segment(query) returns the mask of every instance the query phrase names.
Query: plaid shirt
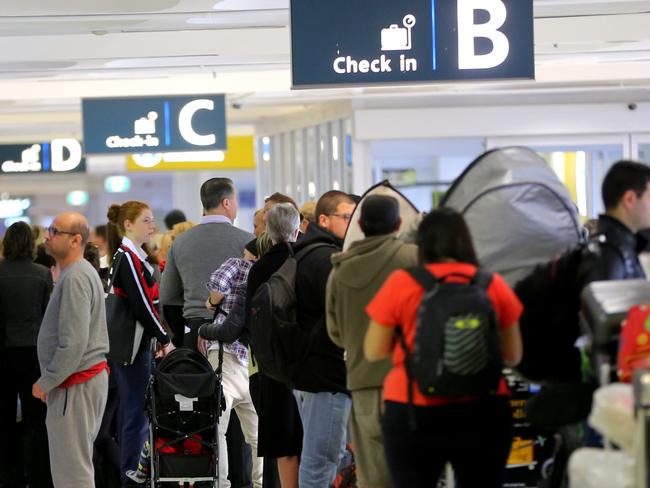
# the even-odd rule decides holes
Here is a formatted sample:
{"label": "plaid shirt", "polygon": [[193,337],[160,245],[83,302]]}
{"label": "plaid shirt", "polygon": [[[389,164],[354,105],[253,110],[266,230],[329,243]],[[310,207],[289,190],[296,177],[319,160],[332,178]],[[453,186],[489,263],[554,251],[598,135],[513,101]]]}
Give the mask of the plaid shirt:
{"label": "plaid shirt", "polygon": [[[208,290],[218,292],[224,295],[220,305],[224,312],[229,313],[234,303],[238,290],[247,285],[248,274],[251,268],[253,263],[240,258],[228,258],[218,269],[213,272],[207,285]],[[224,350],[235,355],[240,363],[245,367],[248,367],[248,357],[247,348],[238,341],[228,344],[224,344]],[[218,314],[217,321],[222,324],[226,317],[222,314]],[[216,343],[212,343],[208,348],[211,349],[218,347]]]}

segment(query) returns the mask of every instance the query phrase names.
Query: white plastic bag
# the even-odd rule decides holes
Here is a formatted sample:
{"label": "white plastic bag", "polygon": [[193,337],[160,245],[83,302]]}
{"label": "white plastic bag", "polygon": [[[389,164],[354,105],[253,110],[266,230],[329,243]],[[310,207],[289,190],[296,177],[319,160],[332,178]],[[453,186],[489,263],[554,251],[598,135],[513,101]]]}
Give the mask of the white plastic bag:
{"label": "white plastic bag", "polygon": [[630,453],[634,452],[634,402],[632,386],[628,384],[614,383],[600,388],[594,394],[594,400],[591,414],[588,421],[591,426],[616,445]]}
{"label": "white plastic bag", "polygon": [[574,452],[570,459],[569,466],[569,472],[570,488],[634,488],[634,458],[625,451],[616,451],[584,448]]}

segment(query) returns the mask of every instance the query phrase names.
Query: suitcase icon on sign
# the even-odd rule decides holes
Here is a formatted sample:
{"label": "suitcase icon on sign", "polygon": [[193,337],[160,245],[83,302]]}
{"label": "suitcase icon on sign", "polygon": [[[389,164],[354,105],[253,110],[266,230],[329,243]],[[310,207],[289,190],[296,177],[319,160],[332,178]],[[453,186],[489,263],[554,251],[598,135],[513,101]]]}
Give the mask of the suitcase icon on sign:
{"label": "suitcase icon on sign", "polygon": [[382,51],[412,50],[411,31],[416,22],[415,15],[409,14],[404,17],[403,22],[404,27],[400,27],[396,24],[393,24],[388,27],[381,30],[381,47]]}

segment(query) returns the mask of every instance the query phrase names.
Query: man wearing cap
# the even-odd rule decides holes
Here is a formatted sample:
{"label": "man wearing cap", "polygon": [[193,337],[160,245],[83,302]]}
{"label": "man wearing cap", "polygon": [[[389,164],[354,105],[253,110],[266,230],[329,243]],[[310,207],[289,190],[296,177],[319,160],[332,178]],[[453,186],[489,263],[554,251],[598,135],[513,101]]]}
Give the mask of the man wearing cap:
{"label": "man wearing cap", "polygon": [[348,251],[332,255],[333,270],[329,277],[327,288],[326,316],[328,333],[332,341],[346,351],[347,386],[352,395],[352,409],[350,423],[357,467],[358,486],[363,488],[390,487],[391,483],[384,455],[380,423],[383,381],[391,366],[389,359],[379,362],[370,363],[364,358],[363,345],[369,319],[365,312],[365,308],[393,270],[417,266],[417,246],[401,242],[396,235],[401,223],[398,200],[390,196],[370,195],[362,201],[359,224],[365,238],[353,243]]}

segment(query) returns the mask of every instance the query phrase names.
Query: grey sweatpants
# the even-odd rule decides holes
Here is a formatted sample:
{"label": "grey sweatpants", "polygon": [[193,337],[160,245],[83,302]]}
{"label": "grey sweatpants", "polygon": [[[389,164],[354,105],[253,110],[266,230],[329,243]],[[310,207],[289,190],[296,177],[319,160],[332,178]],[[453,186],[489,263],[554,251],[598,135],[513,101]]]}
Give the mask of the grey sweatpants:
{"label": "grey sweatpants", "polygon": [[93,444],[100,428],[108,393],[108,373],[104,371],[88,381],[65,389],[56,388],[47,394],[47,412],[46,423],[48,435],[52,477],[55,488],[94,488],[94,472],[92,460],[93,452]]}

